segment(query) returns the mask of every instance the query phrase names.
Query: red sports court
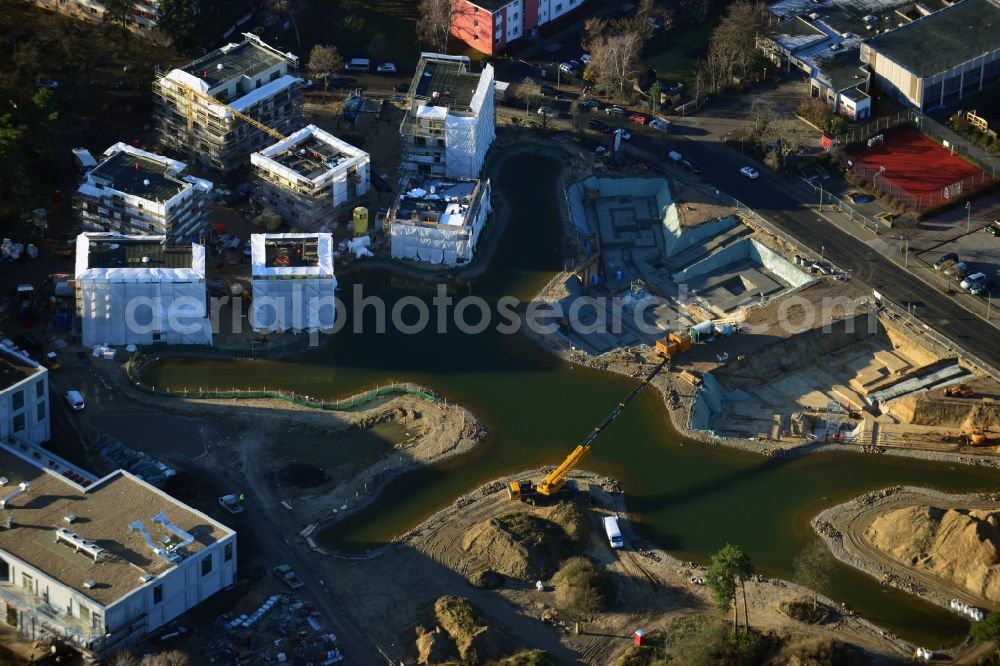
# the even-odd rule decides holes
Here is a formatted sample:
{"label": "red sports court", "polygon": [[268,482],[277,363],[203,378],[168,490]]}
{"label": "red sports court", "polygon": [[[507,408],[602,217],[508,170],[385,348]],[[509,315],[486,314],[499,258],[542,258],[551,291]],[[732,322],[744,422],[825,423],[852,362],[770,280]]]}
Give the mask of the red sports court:
{"label": "red sports court", "polygon": [[944,188],[971,176],[981,173],[981,169],[962,158],[951,154],[947,149],[915,129],[905,128],[885,133],[884,140],[870,148],[866,144],[849,152],[853,160],[862,163],[867,170],[869,179],[884,167],[884,172],[878,176],[915,197],[921,197],[925,202],[938,198]]}

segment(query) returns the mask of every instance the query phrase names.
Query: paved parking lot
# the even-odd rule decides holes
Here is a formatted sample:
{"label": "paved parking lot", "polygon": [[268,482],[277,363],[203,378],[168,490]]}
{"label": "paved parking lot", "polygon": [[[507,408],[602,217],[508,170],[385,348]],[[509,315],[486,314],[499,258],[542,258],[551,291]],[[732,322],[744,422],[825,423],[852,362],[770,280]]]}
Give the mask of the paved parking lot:
{"label": "paved parking lot", "polygon": [[[1000,237],[995,237],[981,230],[975,230],[928,250],[919,253],[918,260],[931,267],[935,261],[946,254],[952,252],[956,253],[961,261],[966,263],[973,272],[984,272],[992,282],[991,294],[994,298],[1000,295]],[[958,290],[958,281],[955,277],[949,280]],[[938,271],[939,275],[944,272]]]}

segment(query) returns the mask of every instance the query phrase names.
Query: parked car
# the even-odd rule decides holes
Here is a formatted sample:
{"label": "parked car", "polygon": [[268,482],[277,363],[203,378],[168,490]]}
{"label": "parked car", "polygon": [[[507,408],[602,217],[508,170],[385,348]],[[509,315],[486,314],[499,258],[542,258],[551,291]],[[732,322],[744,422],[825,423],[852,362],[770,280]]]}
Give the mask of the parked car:
{"label": "parked car", "polygon": [[569,63],[574,70],[579,71],[583,69],[585,64],[580,61],[576,59],[572,59]]}
{"label": "parked car", "polygon": [[36,82],[35,87],[38,88],[43,88],[53,90],[59,89],[59,82],[52,80],[47,80],[43,79]]}
{"label": "parked car", "polygon": [[273,570],[276,577],[291,588],[296,589],[303,587],[304,584],[295,573],[290,566],[286,564],[282,564],[273,568]]}
{"label": "parked car", "polygon": [[576,76],[577,71],[571,64],[567,63],[561,63],[559,66],[560,71],[571,76]]}
{"label": "parked car", "polygon": [[987,293],[990,287],[990,281],[983,281],[972,286],[969,290],[972,295],[978,296]]}
{"label": "parked car", "polygon": [[959,261],[949,267],[944,271],[946,275],[960,277],[965,277],[969,272],[969,267],[965,262]]}
{"label": "parked car", "polygon": [[661,118],[655,118],[649,122],[649,128],[650,127],[663,132],[670,132],[672,128],[672,122]]}
{"label": "parked car", "polygon": [[558,118],[559,115],[558,112],[548,107],[541,107],[537,110],[537,114],[545,118]]}
{"label": "parked car", "polygon": [[559,91],[551,85],[541,85],[540,88],[540,93],[544,96],[559,97]]}
{"label": "parked car", "polygon": [[75,389],[65,392],[64,397],[68,405],[75,411],[82,411],[85,407],[85,402],[81,393]]}
{"label": "parked car", "polygon": [[627,114],[626,110],[619,106],[609,106],[605,108],[605,113],[609,115],[616,115],[623,116]]}
{"label": "parked car", "polygon": [[601,102],[598,100],[592,98],[588,98],[580,102],[578,106],[582,107],[596,110],[601,108]]}
{"label": "parked car", "polygon": [[693,174],[698,174],[702,173],[702,168],[691,161],[687,159],[680,159],[677,163],[678,165]]}
{"label": "parked car", "polygon": [[591,118],[588,122],[588,126],[589,126],[599,131],[606,132],[611,129],[609,125],[598,118]]}
{"label": "parked car", "polygon": [[42,357],[41,364],[49,370],[56,370],[61,367],[61,363],[57,353],[58,352],[50,351]]}
{"label": "parked car", "polygon": [[852,192],[847,195],[853,203],[858,204],[865,204],[870,203],[875,200],[873,196],[865,193],[859,192]]}
{"label": "parked car", "polygon": [[624,128],[612,128],[612,131],[620,130],[621,132],[622,139],[626,141],[631,139],[632,135]]}
{"label": "parked car", "polygon": [[579,58],[580,61],[585,64],[589,64],[592,60],[591,54],[587,53],[583,53]]}
{"label": "parked car", "polygon": [[949,252],[941,257],[933,263],[933,268],[936,270],[941,270],[947,266],[959,260],[957,253],[953,252]]}
{"label": "parked car", "polygon": [[633,113],[628,116],[629,120],[636,123],[641,125],[645,125],[649,120],[648,116],[644,114],[640,113]]}
{"label": "parked car", "polygon": [[394,73],[397,71],[395,63],[388,62],[377,65],[377,73]]}
{"label": "parked car", "polygon": [[327,84],[330,89],[347,89],[361,87],[355,78],[345,77],[327,77]]}
{"label": "parked car", "polygon": [[410,84],[408,82],[404,82],[396,85],[395,90],[398,93],[408,93]]}
{"label": "parked car", "polygon": [[994,221],[993,223],[985,227],[984,226],[984,231],[989,234],[995,237],[1000,237],[1000,222]]}
{"label": "parked car", "polygon": [[961,288],[966,289],[971,289],[975,286],[986,283],[987,277],[983,272],[976,272],[963,279],[960,284]]}
{"label": "parked car", "polygon": [[755,169],[749,166],[745,166],[740,169],[740,171],[743,175],[751,179],[757,179],[759,176],[759,172]]}

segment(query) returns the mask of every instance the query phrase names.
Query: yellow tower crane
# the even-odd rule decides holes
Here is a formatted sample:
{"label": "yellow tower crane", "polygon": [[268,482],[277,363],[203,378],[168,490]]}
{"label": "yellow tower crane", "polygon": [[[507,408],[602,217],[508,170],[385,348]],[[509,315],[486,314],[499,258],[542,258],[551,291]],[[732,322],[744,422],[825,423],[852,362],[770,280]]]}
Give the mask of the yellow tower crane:
{"label": "yellow tower crane", "polygon": [[183,85],[186,101],[186,118],[188,138],[192,153],[194,149],[194,135],[193,131],[194,123],[194,98],[199,98],[208,103],[224,108],[234,116],[280,141],[288,138],[281,133],[267,126],[255,119],[234,109],[228,105],[208,95],[188,86]]}

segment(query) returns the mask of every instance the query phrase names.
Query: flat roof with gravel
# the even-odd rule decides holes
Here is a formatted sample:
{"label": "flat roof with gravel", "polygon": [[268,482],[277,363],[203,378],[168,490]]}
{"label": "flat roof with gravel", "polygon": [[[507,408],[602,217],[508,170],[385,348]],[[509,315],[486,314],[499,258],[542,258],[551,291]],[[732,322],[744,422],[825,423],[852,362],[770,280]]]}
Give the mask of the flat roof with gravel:
{"label": "flat roof with gravel", "polygon": [[114,472],[85,488],[54,472],[37,466],[0,444],[0,474],[8,480],[0,489],[0,502],[9,496],[23,483],[30,484],[26,490],[4,502],[5,514],[15,514],[15,525],[10,529],[0,529],[0,549],[97,603],[107,606],[155,578],[167,573],[174,565],[152,551],[141,533],[129,527],[137,519],[148,530],[155,545],[161,549],[180,542],[178,534],[152,519],[161,512],[176,527],[194,537],[183,550],[182,558],[191,557],[208,546],[235,533],[231,530],[123,470]]}

